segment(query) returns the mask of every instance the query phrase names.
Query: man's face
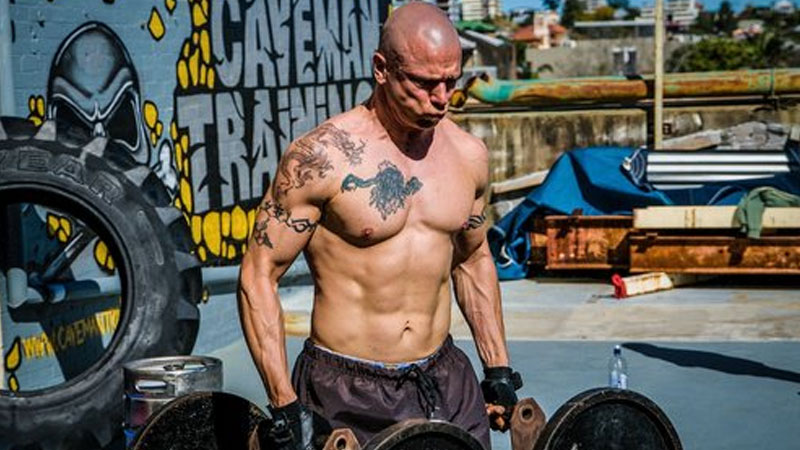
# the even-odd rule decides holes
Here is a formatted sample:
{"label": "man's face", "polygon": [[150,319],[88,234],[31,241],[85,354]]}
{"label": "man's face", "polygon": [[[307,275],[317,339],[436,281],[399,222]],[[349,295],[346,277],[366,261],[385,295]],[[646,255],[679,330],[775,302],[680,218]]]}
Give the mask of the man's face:
{"label": "man's face", "polygon": [[389,65],[386,85],[390,106],[397,118],[410,127],[418,129],[433,128],[447,113],[450,98],[454,91],[457,79],[461,76],[460,49],[435,52],[423,48],[421,49],[412,49],[404,54],[402,63]]}

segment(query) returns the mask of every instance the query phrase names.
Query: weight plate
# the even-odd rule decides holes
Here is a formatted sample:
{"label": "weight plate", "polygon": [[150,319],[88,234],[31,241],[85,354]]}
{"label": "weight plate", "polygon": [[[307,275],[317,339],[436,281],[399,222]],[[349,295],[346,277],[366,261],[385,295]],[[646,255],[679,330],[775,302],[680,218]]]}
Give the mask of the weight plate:
{"label": "weight plate", "polygon": [[597,450],[620,449],[655,450],[681,450],[682,446],[674,428],[662,410],[653,402],[644,396],[633,391],[610,388],[598,388],[585,391],[572,398],[559,409],[548,422],[536,443],[535,450]]}
{"label": "weight plate", "polygon": [[376,435],[365,445],[364,450],[484,450],[480,442],[466,431],[448,422],[436,420],[414,419],[409,419],[388,427]]}
{"label": "weight plate", "polygon": [[195,392],[177,398],[166,405],[150,418],[138,434],[132,445],[132,450],[244,450],[250,448],[249,439],[255,428],[266,416],[257,406],[242,398],[234,395],[220,392]]}

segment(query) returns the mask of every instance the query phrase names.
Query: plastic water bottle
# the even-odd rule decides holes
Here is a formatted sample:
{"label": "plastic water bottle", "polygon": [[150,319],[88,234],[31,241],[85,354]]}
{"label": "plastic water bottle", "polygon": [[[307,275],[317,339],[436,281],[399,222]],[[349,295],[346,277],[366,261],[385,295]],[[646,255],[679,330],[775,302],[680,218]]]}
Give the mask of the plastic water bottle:
{"label": "plastic water bottle", "polygon": [[609,371],[609,386],[614,388],[627,389],[627,380],[628,376],[627,369],[627,363],[625,359],[621,354],[621,349],[620,345],[614,345],[613,354],[608,363]]}

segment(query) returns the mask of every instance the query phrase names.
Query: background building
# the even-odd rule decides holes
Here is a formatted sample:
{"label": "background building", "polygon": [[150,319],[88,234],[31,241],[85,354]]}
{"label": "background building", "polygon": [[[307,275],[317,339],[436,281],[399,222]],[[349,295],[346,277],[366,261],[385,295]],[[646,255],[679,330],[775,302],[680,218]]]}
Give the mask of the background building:
{"label": "background building", "polygon": [[485,18],[493,18],[498,16],[502,11],[502,4],[501,0],[460,0],[462,16],[461,20],[481,20]]}
{"label": "background building", "polygon": [[588,12],[592,12],[600,8],[604,7],[608,5],[606,0],[585,0],[583,1],[585,9]]}
{"label": "background building", "polygon": [[[700,9],[694,0],[666,0],[664,4],[664,16],[667,23],[681,27],[687,27],[694,23],[700,13]],[[641,19],[654,20],[655,14],[655,8],[651,5],[646,7],[641,7]]]}

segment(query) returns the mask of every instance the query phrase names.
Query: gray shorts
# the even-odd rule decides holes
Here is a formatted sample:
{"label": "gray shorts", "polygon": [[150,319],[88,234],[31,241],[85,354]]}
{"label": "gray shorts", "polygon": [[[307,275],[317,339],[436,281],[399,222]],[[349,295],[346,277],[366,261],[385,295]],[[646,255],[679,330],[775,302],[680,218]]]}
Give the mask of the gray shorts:
{"label": "gray shorts", "polygon": [[390,365],[359,360],[336,354],[316,346],[308,339],[294,366],[293,384],[301,402],[311,407],[328,420],[334,428],[346,427],[353,430],[362,446],[373,436],[388,426],[407,418],[424,418],[445,420],[461,427],[477,438],[486,449],[490,449],[489,423],[481,390],[472,366],[466,355],[453,344],[450,336],[432,356],[413,363]]}

